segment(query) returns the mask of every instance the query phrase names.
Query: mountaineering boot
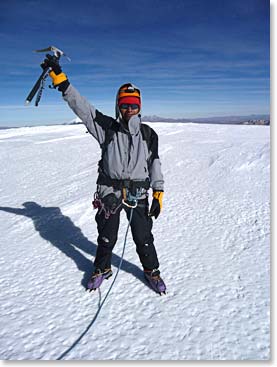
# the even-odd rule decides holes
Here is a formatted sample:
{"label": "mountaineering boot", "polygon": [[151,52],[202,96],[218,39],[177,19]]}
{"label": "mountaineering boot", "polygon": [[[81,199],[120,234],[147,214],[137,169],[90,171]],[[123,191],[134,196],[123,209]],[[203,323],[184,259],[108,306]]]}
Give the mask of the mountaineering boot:
{"label": "mountaineering boot", "polygon": [[161,295],[163,292],[165,295],[166,291],[166,286],[163,280],[160,276],[160,271],[157,269],[153,269],[155,270],[144,270],[144,275],[146,279],[149,283],[153,290]]}
{"label": "mountaineering boot", "polygon": [[95,290],[100,287],[104,279],[107,279],[113,275],[112,271],[109,267],[109,269],[105,269],[103,272],[101,269],[95,269],[90,280],[89,281],[87,286],[87,290]]}

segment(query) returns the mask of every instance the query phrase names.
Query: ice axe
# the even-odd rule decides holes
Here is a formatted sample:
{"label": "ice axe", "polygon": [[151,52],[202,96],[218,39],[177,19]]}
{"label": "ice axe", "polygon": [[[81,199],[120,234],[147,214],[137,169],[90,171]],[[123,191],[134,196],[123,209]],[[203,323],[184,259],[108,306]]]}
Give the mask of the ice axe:
{"label": "ice axe", "polygon": [[[48,75],[48,73],[50,69],[49,67],[46,67],[41,74],[30,92],[26,99],[25,104],[25,105],[29,105],[29,104],[37,93],[38,92],[37,98],[36,99],[35,106],[38,106],[40,99],[41,99],[42,91],[44,87],[44,83]],[[33,51],[38,53],[45,52],[53,52],[54,56],[58,60],[59,60],[61,56],[65,56],[70,61],[71,61],[69,57],[61,50],[54,46],[50,46],[47,48]]]}

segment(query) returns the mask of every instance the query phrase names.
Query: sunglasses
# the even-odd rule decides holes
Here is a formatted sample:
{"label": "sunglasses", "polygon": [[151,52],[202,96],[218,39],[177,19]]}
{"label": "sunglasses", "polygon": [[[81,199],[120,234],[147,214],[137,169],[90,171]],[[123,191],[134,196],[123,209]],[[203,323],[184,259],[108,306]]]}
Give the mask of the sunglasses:
{"label": "sunglasses", "polygon": [[130,106],[131,110],[134,110],[139,109],[139,105],[137,104],[121,104],[120,107],[120,109],[128,109]]}

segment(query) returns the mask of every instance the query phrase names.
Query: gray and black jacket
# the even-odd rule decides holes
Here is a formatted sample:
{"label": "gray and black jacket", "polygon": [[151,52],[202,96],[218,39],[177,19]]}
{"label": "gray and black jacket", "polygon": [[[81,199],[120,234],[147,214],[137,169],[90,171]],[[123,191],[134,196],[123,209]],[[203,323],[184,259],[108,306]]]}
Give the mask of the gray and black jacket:
{"label": "gray and black jacket", "polygon": [[[102,148],[105,144],[108,133],[111,138],[102,155],[101,166],[101,173],[114,180],[150,181],[150,186],[153,190],[164,191],[164,184],[163,175],[161,171],[161,164],[158,153],[158,137],[154,130],[151,128],[150,143],[146,142],[141,130],[141,121],[138,115],[133,116],[129,121],[127,130],[125,127],[120,115],[117,119],[105,115],[100,112],[92,105],[70,84],[63,94],[63,98],[74,112],[82,121],[92,135],[98,142]],[[109,185],[100,184],[98,190],[101,198],[113,192],[119,197],[121,193]]]}

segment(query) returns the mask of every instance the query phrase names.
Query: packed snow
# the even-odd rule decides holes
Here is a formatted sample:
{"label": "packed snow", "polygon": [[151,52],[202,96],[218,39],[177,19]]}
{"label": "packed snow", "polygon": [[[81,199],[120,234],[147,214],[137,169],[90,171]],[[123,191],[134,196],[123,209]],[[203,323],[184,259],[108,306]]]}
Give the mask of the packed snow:
{"label": "packed snow", "polygon": [[[159,135],[160,153],[165,181],[164,205],[161,215],[154,223],[155,243],[159,257],[161,273],[167,285],[167,295],[160,296],[151,290],[145,282],[133,241],[129,232],[123,264],[113,288],[94,324],[75,347],[63,357],[67,360],[264,360],[270,359],[270,128],[263,126],[254,126],[153,123],[151,125]],[[0,131],[1,169],[0,213],[1,249],[0,283],[1,291],[0,357],[4,360],[56,360],[70,347],[90,324],[113,279],[104,282],[100,292],[85,292],[85,285],[91,273],[96,247],[97,232],[91,203],[96,186],[97,165],[101,150],[83,125],[19,128]],[[113,257],[113,271],[117,271],[128,222],[123,211],[118,240]]]}

